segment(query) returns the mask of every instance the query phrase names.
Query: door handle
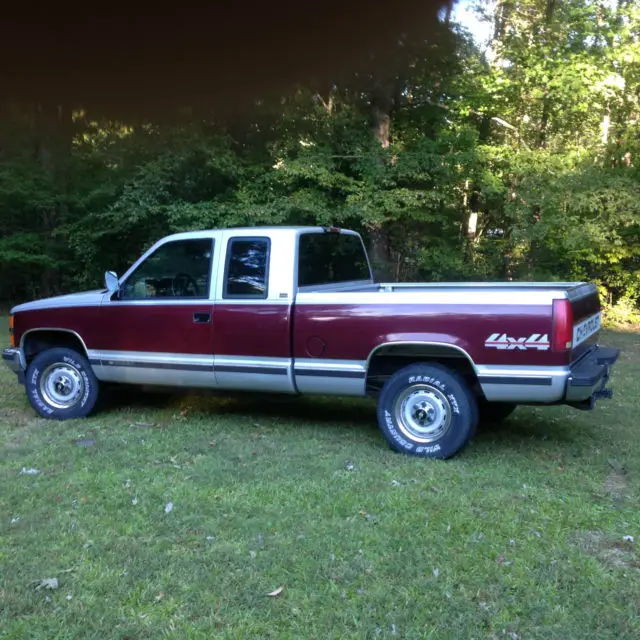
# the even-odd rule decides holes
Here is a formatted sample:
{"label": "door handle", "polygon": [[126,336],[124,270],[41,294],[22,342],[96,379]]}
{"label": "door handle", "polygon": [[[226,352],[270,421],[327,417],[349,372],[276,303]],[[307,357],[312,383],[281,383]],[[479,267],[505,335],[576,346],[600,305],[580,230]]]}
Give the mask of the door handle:
{"label": "door handle", "polygon": [[211,313],[195,312],[193,315],[193,322],[196,323],[209,323],[211,320]]}

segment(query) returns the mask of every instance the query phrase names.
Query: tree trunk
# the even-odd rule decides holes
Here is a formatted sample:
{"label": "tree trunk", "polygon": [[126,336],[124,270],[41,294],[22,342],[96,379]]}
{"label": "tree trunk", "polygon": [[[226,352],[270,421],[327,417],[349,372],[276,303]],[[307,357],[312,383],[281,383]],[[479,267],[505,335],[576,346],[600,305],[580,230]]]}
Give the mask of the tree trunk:
{"label": "tree trunk", "polygon": [[547,132],[550,113],[550,107],[548,93],[546,90],[543,99],[543,106],[541,118],[538,133],[537,147],[541,149],[546,148],[547,136]]}
{"label": "tree trunk", "polygon": [[[463,196],[463,209],[465,217],[465,233],[464,258],[465,262],[470,263],[474,262],[474,250],[476,242],[478,224],[480,217],[480,209],[481,203],[480,190],[478,184],[468,179],[465,182]],[[478,133],[478,140],[481,145],[486,143],[489,137],[491,129],[491,115],[485,115],[481,120]]]}
{"label": "tree trunk", "polygon": [[[377,84],[374,90],[372,98],[371,123],[373,136],[383,150],[390,146],[392,98],[393,87]],[[391,279],[393,272],[391,257],[389,233],[386,226],[384,222],[370,225],[369,236],[369,254],[377,280],[387,280]],[[380,163],[385,162],[380,156]]]}
{"label": "tree trunk", "polygon": [[[545,148],[547,141],[547,133],[549,121],[551,113],[551,102],[548,89],[545,88],[543,100],[542,111],[538,134],[538,148]],[[556,0],[547,0],[545,11],[544,29],[543,34],[544,38],[553,37],[550,33],[550,27],[552,22],[556,4]]]}
{"label": "tree trunk", "polygon": [[380,144],[382,148],[387,148],[390,143],[390,100],[378,101],[376,100],[373,104],[372,110],[373,124],[373,133],[375,138]]}
{"label": "tree trunk", "polygon": [[602,135],[601,140],[602,144],[606,146],[608,143],[609,138],[610,120],[610,112],[607,110],[603,117],[601,127]]}

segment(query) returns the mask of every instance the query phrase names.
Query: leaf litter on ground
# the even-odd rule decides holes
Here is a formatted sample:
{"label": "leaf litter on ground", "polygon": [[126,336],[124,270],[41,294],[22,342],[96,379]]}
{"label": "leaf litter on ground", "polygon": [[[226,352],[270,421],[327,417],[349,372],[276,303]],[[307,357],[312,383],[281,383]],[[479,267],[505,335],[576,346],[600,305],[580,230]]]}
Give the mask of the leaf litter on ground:
{"label": "leaf litter on ground", "polygon": [[24,466],[20,472],[21,475],[36,475],[40,473],[39,469],[31,468],[28,469]]}
{"label": "leaf litter on ground", "polygon": [[59,587],[59,583],[57,578],[46,578],[42,579],[36,588],[36,590],[46,589],[50,590],[54,590]]}

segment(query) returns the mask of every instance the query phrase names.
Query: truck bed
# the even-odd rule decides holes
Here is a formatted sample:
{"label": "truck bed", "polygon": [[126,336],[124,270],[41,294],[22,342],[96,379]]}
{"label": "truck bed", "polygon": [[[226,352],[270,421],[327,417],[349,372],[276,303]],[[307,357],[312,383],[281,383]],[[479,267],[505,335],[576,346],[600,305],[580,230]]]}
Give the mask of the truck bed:
{"label": "truck bed", "polygon": [[[337,352],[353,354],[353,359],[367,359],[367,348],[355,349],[363,339],[366,343],[415,341],[452,344],[461,349],[478,365],[567,366],[578,359],[596,342],[600,321],[600,306],[597,288],[592,283],[566,282],[378,283],[359,282],[342,285],[300,289],[295,300],[296,333],[302,331],[310,336],[321,335],[330,328],[332,333],[324,356],[336,357],[331,346],[335,345]],[[358,331],[352,334],[352,317],[358,317]],[[557,333],[561,325],[564,333]]]}

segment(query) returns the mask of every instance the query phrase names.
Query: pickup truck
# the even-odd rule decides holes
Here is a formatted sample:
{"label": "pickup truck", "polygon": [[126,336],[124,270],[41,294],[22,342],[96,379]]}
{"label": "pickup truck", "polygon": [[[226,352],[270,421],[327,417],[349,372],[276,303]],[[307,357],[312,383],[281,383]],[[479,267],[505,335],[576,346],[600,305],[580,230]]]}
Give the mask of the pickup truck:
{"label": "pickup truck", "polygon": [[576,282],[426,283],[380,283],[375,281],[361,236],[354,231],[320,227],[254,227],[176,233],[158,241],[135,262],[122,277],[107,271],[103,289],[34,301],[14,307],[9,316],[11,343],[2,356],[24,386],[30,403],[39,416],[59,420],[84,417],[94,410],[102,384],[111,383],[279,394],[313,394],[375,398],[379,428],[393,450],[424,457],[449,458],[461,451],[475,434],[479,420],[503,420],[519,405],[563,405],[592,410],[597,399],[611,397],[611,389],[606,386],[619,350],[598,345],[601,317],[598,290],[593,284]]}

